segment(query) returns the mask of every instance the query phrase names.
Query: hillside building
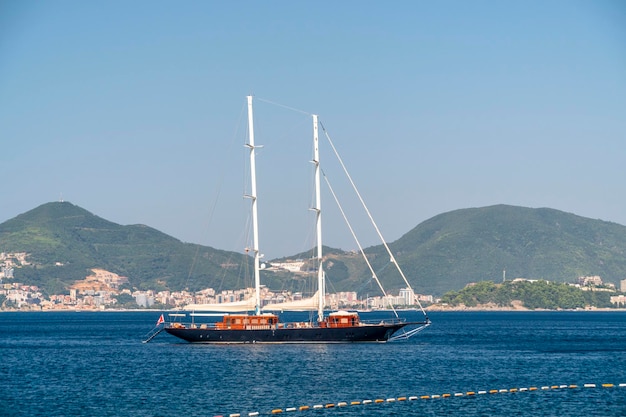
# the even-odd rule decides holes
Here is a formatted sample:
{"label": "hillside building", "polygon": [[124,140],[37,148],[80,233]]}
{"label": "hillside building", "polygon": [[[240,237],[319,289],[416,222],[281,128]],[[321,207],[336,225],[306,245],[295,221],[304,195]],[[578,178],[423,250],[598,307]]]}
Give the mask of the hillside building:
{"label": "hillside building", "polygon": [[602,280],[600,276],[582,276],[578,278],[578,284],[582,286],[601,286],[602,284]]}
{"label": "hillside building", "polygon": [[615,305],[617,307],[626,307],[626,296],[624,295],[619,295],[617,296],[611,296],[610,299],[611,304]]}

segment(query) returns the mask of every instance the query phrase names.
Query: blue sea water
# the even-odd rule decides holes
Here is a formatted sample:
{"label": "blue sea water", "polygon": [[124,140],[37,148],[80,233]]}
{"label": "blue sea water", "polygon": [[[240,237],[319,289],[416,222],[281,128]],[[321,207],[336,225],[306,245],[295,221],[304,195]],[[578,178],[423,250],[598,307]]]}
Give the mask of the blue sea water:
{"label": "blue sea water", "polygon": [[[316,417],[351,416],[626,416],[626,388],[618,385],[626,382],[626,312],[450,312],[429,314],[434,324],[410,340],[383,344],[279,345],[190,345],[163,333],[147,344],[140,343],[161,314],[153,312],[87,313],[65,312],[61,313],[0,313],[0,416],[207,416],[256,413],[269,416],[272,410],[309,405],[311,410],[288,413]],[[451,393],[451,398],[423,399],[355,405],[349,402],[438,394]],[[535,387],[539,390],[467,396],[469,392]],[[334,408],[313,409],[314,405],[336,404]],[[569,387],[545,390],[541,386],[564,386]],[[597,388],[583,388],[592,382]],[[346,402],[348,406],[338,407],[338,402]],[[615,384],[610,389],[600,384]]]}

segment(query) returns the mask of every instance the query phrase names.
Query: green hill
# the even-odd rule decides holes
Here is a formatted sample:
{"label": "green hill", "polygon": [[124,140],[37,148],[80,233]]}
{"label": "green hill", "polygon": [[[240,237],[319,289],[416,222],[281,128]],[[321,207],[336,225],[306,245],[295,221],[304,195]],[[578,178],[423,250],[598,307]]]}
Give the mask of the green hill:
{"label": "green hill", "polygon": [[0,224],[0,252],[27,252],[32,265],[14,269],[15,281],[40,286],[50,293],[60,293],[75,281],[83,279],[90,274],[90,268],[102,268],[129,278],[131,286],[142,289],[168,289],[176,290],[187,288],[194,290],[207,287],[226,288],[245,286],[241,281],[238,267],[221,267],[225,265],[237,265],[241,263],[243,255],[193,244],[183,243],[172,237],[144,225],[123,226],[103,219],[79,207],[67,202],[56,202],[45,204]]}
{"label": "green hill", "polygon": [[460,306],[489,308],[494,306],[501,307],[521,307],[531,309],[545,309],[549,310],[566,309],[581,309],[591,306],[598,308],[609,308],[613,306],[609,299],[614,293],[600,290],[587,291],[569,284],[550,282],[539,280],[534,282],[524,281],[507,281],[498,284],[488,281],[484,281],[468,286],[457,292],[453,291],[446,293],[441,300],[442,305],[456,307]]}
{"label": "green hill", "polygon": [[[417,292],[438,295],[463,288],[467,283],[483,281],[501,282],[504,269],[508,280],[519,277],[571,283],[583,275],[600,275],[605,282],[616,284],[626,277],[626,227],[618,224],[586,218],[547,208],[536,209],[498,205],[489,207],[456,210],[436,216],[420,224],[390,245],[407,278]],[[27,252],[32,265],[15,269],[15,280],[44,288],[50,293],[57,293],[88,274],[91,268],[102,268],[129,278],[131,286],[142,289],[198,290],[202,288],[231,289],[242,288],[250,284],[249,278],[242,276],[242,271],[250,271],[251,260],[248,256],[183,242],[149,227],[141,225],[122,226],[103,219],[75,205],[66,202],[45,204],[0,224],[0,252]],[[358,291],[362,295],[376,295],[378,290],[359,255],[325,247],[329,291]],[[389,292],[405,286],[401,278],[390,265],[388,256],[381,245],[365,249],[374,269]],[[302,279],[287,273],[274,273],[263,271],[263,281],[270,289],[302,290]],[[307,258],[304,253],[289,258]]]}
{"label": "green hill", "polygon": [[[519,277],[542,279],[559,282],[572,282],[582,275],[600,275],[604,281],[618,285],[620,279],[626,279],[626,227],[615,223],[586,218],[552,209],[544,208],[535,209],[503,205],[458,210],[438,215],[422,223],[390,245],[411,284],[420,291],[442,295],[445,291],[462,289],[467,283],[488,280],[497,282],[502,281],[504,270],[508,279]],[[374,247],[368,251],[374,259],[373,263],[380,268],[389,260],[382,247]],[[380,274],[391,287],[401,287],[400,279],[384,273]]]}

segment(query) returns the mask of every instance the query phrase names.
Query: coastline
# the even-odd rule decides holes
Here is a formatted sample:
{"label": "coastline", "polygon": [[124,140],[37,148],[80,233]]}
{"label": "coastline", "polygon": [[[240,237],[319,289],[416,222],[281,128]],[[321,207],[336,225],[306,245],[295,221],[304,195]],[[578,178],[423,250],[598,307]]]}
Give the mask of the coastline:
{"label": "coastline", "polygon": [[[530,309],[522,306],[504,307],[487,304],[470,307],[462,305],[456,306],[434,304],[423,308],[427,313],[432,312],[440,313],[451,312],[626,312],[626,308],[603,308],[589,307],[582,309]],[[0,314],[5,313],[119,313],[138,312],[155,313],[174,312],[180,310],[170,309],[92,309],[64,309],[34,310],[30,309],[28,310],[0,310]],[[359,313],[368,313],[380,311],[392,311],[390,308],[383,310],[359,310]],[[419,311],[419,309],[395,309],[399,312],[412,311]]]}
{"label": "coastline", "polygon": [[103,310],[97,309],[60,309],[38,310],[34,310],[30,309],[28,310],[0,310],[0,314],[5,313],[72,313],[116,313],[139,312],[150,312],[155,313],[159,312],[162,313],[166,311],[175,311],[173,310],[149,309],[107,309]]}
{"label": "coastline", "polygon": [[607,308],[591,307],[572,309],[530,309],[520,305],[516,305],[511,307],[505,307],[487,304],[470,307],[462,305],[460,306],[453,306],[434,304],[424,308],[425,311],[430,312],[626,312],[626,308]]}

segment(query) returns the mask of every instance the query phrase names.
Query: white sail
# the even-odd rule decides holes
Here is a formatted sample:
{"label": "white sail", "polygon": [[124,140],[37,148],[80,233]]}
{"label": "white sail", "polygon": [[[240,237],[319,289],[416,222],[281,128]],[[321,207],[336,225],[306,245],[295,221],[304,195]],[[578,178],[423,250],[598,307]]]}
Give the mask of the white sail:
{"label": "white sail", "polygon": [[245,300],[239,301],[222,303],[206,304],[190,304],[184,307],[184,311],[195,311],[218,312],[245,312],[255,310],[256,303],[254,298],[250,298]]}
{"label": "white sail", "polygon": [[269,304],[263,307],[263,311],[316,311],[319,306],[319,296],[317,291],[312,297],[304,299],[294,301],[290,301],[281,303]]}

